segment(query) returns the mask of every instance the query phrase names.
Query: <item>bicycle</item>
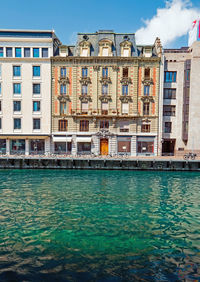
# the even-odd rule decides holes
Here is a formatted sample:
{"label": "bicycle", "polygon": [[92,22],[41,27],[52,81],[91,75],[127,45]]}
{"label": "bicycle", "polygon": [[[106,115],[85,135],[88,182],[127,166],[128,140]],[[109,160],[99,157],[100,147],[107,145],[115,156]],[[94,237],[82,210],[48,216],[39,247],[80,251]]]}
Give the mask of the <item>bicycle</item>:
{"label": "bicycle", "polygon": [[191,160],[196,160],[194,159],[198,156],[197,155],[196,153],[192,153],[190,152],[186,154],[182,157],[186,160],[189,160],[187,159],[191,158]]}

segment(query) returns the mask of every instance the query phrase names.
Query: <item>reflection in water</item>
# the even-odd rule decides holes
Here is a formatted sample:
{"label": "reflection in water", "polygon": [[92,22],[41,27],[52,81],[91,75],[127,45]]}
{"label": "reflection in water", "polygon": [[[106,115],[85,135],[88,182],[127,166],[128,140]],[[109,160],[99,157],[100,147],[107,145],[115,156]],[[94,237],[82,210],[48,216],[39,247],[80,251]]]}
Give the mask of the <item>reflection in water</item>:
{"label": "reflection in water", "polygon": [[15,170],[11,171],[0,171],[1,180],[0,187],[0,280],[7,281],[41,281],[45,280],[70,281],[174,281],[183,280],[194,281],[199,279],[200,275],[200,185],[198,173],[108,171],[38,171]]}

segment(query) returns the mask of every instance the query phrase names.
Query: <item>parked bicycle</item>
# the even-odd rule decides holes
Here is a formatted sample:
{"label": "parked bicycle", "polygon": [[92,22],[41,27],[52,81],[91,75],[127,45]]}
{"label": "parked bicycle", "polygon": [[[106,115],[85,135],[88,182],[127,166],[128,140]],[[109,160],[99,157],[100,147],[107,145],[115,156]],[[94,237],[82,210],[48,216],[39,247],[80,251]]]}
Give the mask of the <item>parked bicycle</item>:
{"label": "parked bicycle", "polygon": [[188,153],[183,156],[185,160],[189,160],[187,159],[191,158],[191,160],[196,160],[194,159],[198,156],[197,155],[196,153],[192,153],[190,152]]}

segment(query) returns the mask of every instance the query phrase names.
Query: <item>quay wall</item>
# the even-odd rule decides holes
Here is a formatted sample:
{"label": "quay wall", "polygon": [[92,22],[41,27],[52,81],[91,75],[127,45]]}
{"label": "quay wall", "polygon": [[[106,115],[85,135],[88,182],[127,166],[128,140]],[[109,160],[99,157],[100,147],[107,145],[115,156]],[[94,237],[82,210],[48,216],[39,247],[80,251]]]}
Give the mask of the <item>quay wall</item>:
{"label": "quay wall", "polygon": [[73,158],[51,158],[45,157],[47,158],[0,158],[0,169],[85,169],[116,170],[150,170],[173,171],[200,171],[200,160],[193,161],[177,160],[165,160],[143,159],[101,159],[93,158],[89,159]]}

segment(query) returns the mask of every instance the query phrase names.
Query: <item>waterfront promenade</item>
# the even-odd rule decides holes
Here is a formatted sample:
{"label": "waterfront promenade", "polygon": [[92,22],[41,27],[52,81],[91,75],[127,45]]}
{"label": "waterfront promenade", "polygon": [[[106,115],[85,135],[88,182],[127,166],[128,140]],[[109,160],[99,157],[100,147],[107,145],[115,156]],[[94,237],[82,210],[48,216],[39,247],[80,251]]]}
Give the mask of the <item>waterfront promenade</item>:
{"label": "waterfront promenade", "polygon": [[58,155],[51,154],[47,155],[31,155],[27,156],[23,155],[4,155],[0,156],[0,169],[89,169],[112,170],[155,170],[178,171],[200,171],[200,158],[196,158],[196,160],[184,160],[182,156],[176,157],[178,156],[166,157],[162,156],[158,157],[154,156],[133,157],[129,156],[103,156],[81,155],[74,156],[68,155]]}

